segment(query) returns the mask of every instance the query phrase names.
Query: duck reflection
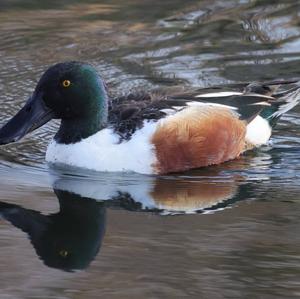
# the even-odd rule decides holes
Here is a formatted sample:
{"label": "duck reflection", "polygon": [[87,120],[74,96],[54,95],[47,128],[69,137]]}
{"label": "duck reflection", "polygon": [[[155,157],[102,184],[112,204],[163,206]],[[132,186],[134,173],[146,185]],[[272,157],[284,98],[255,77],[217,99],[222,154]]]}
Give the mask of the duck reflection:
{"label": "duck reflection", "polygon": [[134,175],[113,176],[106,174],[101,177],[76,177],[56,172],[53,176],[53,190],[59,201],[60,209],[58,213],[45,215],[38,211],[30,210],[14,204],[0,202],[0,215],[16,227],[27,233],[37,254],[47,266],[69,271],[87,268],[99,251],[105,233],[106,215],[106,209],[124,209],[132,211],[149,211],[167,215],[209,212],[213,210],[222,209],[236,201],[249,197],[249,186],[243,182],[243,177],[234,175],[226,176],[205,172],[193,173],[193,176],[177,177],[154,177]]}
{"label": "duck reflection", "polygon": [[60,209],[58,213],[48,215],[44,215],[37,211],[26,209],[18,205],[0,202],[0,215],[16,227],[27,233],[37,254],[47,266],[67,271],[69,271],[86,268],[98,253],[105,232],[106,212],[103,203],[89,198],[85,198],[67,191],[53,189],[59,201]]}

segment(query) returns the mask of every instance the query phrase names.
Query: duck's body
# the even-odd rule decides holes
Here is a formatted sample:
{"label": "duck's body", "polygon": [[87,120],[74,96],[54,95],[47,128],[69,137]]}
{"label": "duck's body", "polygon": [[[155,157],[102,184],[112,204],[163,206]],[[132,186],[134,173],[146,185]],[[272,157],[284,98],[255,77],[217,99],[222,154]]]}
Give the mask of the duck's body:
{"label": "duck's body", "polygon": [[[46,155],[46,161],[53,164],[64,164],[99,171],[109,171],[116,172],[120,171],[135,172],[147,174],[161,174],[186,170],[221,163],[236,158],[249,147],[253,147],[246,138],[247,128],[246,123],[238,118],[237,114],[226,108],[210,105],[187,107],[171,116],[165,117],[159,120],[144,120],[140,127],[125,140],[116,132],[114,127],[105,128],[91,136],[78,142],[69,144],[59,143],[54,139],[49,144]],[[266,121],[264,129],[268,133],[260,136],[261,141],[267,142],[271,133],[271,129]]]}
{"label": "duck's body", "polygon": [[[148,95],[131,95],[113,100],[109,103],[104,86],[93,68],[87,65],[72,62],[53,66],[44,74],[37,87],[33,96],[15,118],[22,122],[27,117],[33,123],[26,129],[20,129],[12,119],[0,132],[0,144],[14,141],[47,121],[49,117],[63,119],[60,128],[47,150],[46,161],[55,164],[62,164],[99,171],[131,171],[148,174],[164,174],[217,164],[234,159],[247,150],[267,143],[271,135],[271,128],[282,114],[295,106],[300,99],[298,86],[276,93],[277,86],[293,83],[287,81],[245,85],[242,89],[230,91],[214,90],[213,92],[199,91],[168,96]],[[31,108],[38,106],[40,110],[39,121],[32,121]],[[38,103],[33,106],[33,100]]]}

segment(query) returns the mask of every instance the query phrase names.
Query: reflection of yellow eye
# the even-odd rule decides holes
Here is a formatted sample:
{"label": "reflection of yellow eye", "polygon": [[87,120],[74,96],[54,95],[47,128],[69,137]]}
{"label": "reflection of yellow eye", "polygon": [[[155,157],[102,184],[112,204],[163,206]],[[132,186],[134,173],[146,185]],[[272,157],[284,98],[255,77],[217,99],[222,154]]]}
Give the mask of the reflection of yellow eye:
{"label": "reflection of yellow eye", "polygon": [[62,83],[63,87],[67,88],[68,87],[72,84],[71,83],[69,80],[64,80]]}
{"label": "reflection of yellow eye", "polygon": [[66,257],[68,255],[68,251],[66,250],[61,250],[60,252],[59,250],[59,255],[63,257]]}

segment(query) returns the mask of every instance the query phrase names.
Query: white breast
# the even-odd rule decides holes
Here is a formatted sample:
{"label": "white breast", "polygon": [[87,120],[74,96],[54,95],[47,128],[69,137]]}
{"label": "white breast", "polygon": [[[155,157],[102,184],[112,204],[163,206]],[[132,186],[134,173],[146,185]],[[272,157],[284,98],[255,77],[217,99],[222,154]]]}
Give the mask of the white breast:
{"label": "white breast", "polygon": [[135,172],[149,174],[153,174],[152,165],[156,162],[153,145],[149,142],[151,137],[156,128],[157,124],[153,122],[147,122],[142,129],[135,132],[129,141],[119,142],[119,137],[109,128],[104,129],[91,136],[76,143],[67,145],[63,144],[58,144],[54,139],[48,146],[46,154],[46,161],[50,163],[61,164],[98,171],[121,172]]}

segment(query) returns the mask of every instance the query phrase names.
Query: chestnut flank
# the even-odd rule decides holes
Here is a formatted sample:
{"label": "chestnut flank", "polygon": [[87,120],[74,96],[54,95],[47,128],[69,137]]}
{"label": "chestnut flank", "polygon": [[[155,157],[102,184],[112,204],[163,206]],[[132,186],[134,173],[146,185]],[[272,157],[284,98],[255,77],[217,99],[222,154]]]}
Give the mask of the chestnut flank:
{"label": "chestnut flank", "polygon": [[238,118],[237,114],[229,109],[223,107],[209,106],[202,105],[190,107],[167,118],[161,121],[152,137],[151,141],[154,146],[157,162],[153,165],[155,173],[162,174],[183,171],[189,169],[203,167],[224,162],[236,158],[244,151],[245,145],[246,123]]}

